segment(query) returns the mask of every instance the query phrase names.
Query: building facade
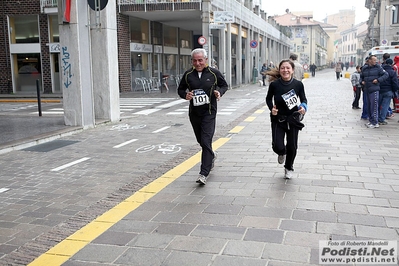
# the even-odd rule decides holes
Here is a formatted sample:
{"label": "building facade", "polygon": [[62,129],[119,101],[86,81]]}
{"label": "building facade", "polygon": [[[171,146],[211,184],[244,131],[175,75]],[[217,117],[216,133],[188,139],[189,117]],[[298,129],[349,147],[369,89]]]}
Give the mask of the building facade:
{"label": "building facade", "polygon": [[[289,56],[290,40],[273,25],[267,21],[266,13],[259,9],[260,1],[253,1],[195,0],[158,1],[144,0],[117,0],[116,8],[118,53],[114,55],[118,57],[119,80],[116,80],[120,92],[131,91],[141,88],[134,82],[138,78],[166,78],[170,85],[176,85],[179,76],[190,67],[190,54],[193,48],[202,47],[208,50],[209,57],[215,61],[217,66],[225,75],[229,83],[233,86],[252,82],[255,70],[265,61],[278,61]],[[0,49],[0,92],[20,94],[36,92],[36,80],[38,80],[43,93],[62,93],[65,88],[60,75],[61,61],[60,51],[62,46],[59,31],[59,25],[65,22],[59,17],[58,0],[23,0],[17,1],[5,0],[1,2],[0,23],[0,46],[4,49]],[[94,22],[81,21],[87,25]],[[99,16],[105,11],[98,11]],[[206,42],[201,44],[200,39]]]}
{"label": "building facade", "polygon": [[361,64],[363,60],[362,45],[362,38],[358,37],[367,29],[367,22],[362,22],[361,24],[355,25],[351,28],[347,30],[341,32],[341,52],[340,61],[344,63],[348,63],[352,67],[357,64]]}
{"label": "building facade", "polygon": [[311,20],[308,15],[303,17],[292,13],[288,13],[283,15],[274,17],[275,20],[289,31],[289,35],[292,42],[291,53],[294,53],[298,55],[298,60],[305,68],[314,63],[318,66],[325,66],[329,60],[327,56],[327,48],[329,36],[322,26],[322,23]]}
{"label": "building facade", "polygon": [[364,51],[370,50],[372,47],[379,46],[394,46],[399,45],[399,0],[365,0],[365,7],[369,9],[368,31],[363,45]]}

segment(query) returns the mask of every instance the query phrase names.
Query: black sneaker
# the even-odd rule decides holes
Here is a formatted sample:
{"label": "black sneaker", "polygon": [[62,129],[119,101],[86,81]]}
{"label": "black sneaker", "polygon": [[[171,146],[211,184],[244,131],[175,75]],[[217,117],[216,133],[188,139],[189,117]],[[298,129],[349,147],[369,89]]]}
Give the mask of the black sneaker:
{"label": "black sneaker", "polygon": [[283,164],[285,161],[286,155],[278,155],[278,162],[279,164]]}

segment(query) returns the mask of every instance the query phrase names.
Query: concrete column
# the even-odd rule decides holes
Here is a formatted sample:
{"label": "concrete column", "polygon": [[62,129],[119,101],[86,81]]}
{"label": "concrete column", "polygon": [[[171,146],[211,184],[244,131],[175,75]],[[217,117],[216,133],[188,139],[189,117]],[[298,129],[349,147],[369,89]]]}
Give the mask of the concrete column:
{"label": "concrete column", "polygon": [[226,80],[230,87],[232,86],[232,62],[231,55],[232,57],[231,48],[232,48],[231,43],[231,24],[229,23],[226,24],[227,28],[226,39],[227,48],[225,56],[226,56]]}
{"label": "concrete column", "polygon": [[96,12],[90,9],[91,39],[91,45],[93,82],[94,102],[95,118],[114,122],[120,120],[119,89],[118,56],[117,36],[116,1],[108,1],[107,6],[99,13],[101,25],[98,27],[92,24],[96,24]]}
{"label": "concrete column", "polygon": [[208,56],[208,64],[211,64],[212,56],[212,46],[211,42],[212,42],[210,35],[210,31],[209,27],[210,21],[210,12],[212,7],[211,6],[210,0],[203,0],[202,5],[203,10],[202,13],[202,35],[206,38],[207,42],[208,43],[202,47],[207,50]]}
{"label": "concrete column", "polygon": [[62,23],[63,13],[62,1],[59,1],[59,24],[60,42],[61,50],[60,54],[61,58],[61,67],[60,72],[63,95],[63,103],[65,124],[72,126],[94,127],[95,123],[92,83],[90,37],[89,28],[86,26],[88,21],[88,8],[87,1],[72,1],[70,23],[66,24]]}
{"label": "concrete column", "polygon": [[222,73],[226,73],[226,50],[227,52],[226,45],[226,34],[224,29],[222,29],[218,31],[219,33],[219,60],[220,64],[219,65],[219,69]]}
{"label": "concrete column", "polygon": [[[239,85],[243,83],[242,76],[243,75],[242,72],[243,67],[242,64],[243,53],[242,40],[242,26],[241,23],[238,27],[238,34],[236,40],[236,49],[237,47],[236,55],[236,59],[237,75],[236,79],[237,85]],[[246,60],[248,59],[246,58],[245,58]]]}
{"label": "concrete column", "polygon": [[245,45],[244,50],[246,60],[245,61],[245,79],[243,82],[244,84],[253,82],[251,81],[252,77],[253,65],[252,61],[253,61],[250,49],[250,44],[249,42],[253,39],[252,30],[248,28],[247,31],[247,37],[244,41]]}

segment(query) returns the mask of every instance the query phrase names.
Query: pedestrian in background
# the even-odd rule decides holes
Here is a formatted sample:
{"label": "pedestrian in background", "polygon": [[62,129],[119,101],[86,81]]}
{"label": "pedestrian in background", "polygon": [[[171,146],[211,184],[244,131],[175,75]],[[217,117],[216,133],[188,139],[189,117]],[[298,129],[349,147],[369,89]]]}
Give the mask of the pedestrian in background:
{"label": "pedestrian in background", "polygon": [[262,76],[263,87],[264,86],[266,86],[266,73],[269,69],[266,63],[264,63],[261,68],[260,73]]}
{"label": "pedestrian in background", "polygon": [[386,61],[389,57],[390,59],[390,54],[388,53],[384,53],[382,58],[383,60],[384,61],[380,64],[382,65],[386,64]]}
{"label": "pedestrian in background", "polygon": [[[284,164],[285,179],[292,179],[294,170],[293,165],[297,153],[298,141],[298,133],[304,126],[301,121],[307,110],[307,101],[303,83],[293,77],[295,69],[295,65],[293,61],[287,59],[280,62],[278,69],[273,69],[268,72],[270,84],[266,98],[266,103],[271,113],[272,146],[273,150],[278,156],[278,164]],[[284,143],[286,137],[286,144]]]}
{"label": "pedestrian in background", "polygon": [[389,58],[387,58],[382,66],[384,70],[388,73],[389,77],[389,78],[385,80],[380,83],[379,102],[379,112],[378,121],[379,125],[385,125],[388,123],[384,120],[386,119],[390,103],[392,98],[398,90],[399,85],[398,84],[398,80],[397,75],[393,69],[392,67],[393,61],[393,60]]}
{"label": "pedestrian in background", "polygon": [[312,77],[315,77],[315,72],[317,68],[317,67],[314,63],[310,65],[310,70],[312,74]]}
{"label": "pedestrian in background", "polygon": [[185,72],[178,87],[178,95],[182,98],[190,101],[189,110],[189,118],[197,141],[200,145],[202,149],[200,172],[196,182],[205,185],[209,174],[213,167],[216,159],[216,154],[213,150],[212,145],[212,141],[215,131],[217,108],[217,101],[228,89],[228,85],[221,72],[216,69],[212,68],[207,65],[207,53],[205,49],[198,48],[191,51],[191,58],[193,67]]}
{"label": "pedestrian in background", "polygon": [[356,70],[351,76],[351,82],[353,87],[354,95],[354,99],[352,105],[352,109],[361,109],[359,106],[359,102],[361,94],[361,88],[360,79],[360,75],[361,69],[360,71],[360,66],[356,66]]}
{"label": "pedestrian in background", "polygon": [[380,84],[389,77],[388,73],[380,66],[382,65],[377,64],[377,59],[375,55],[370,55],[368,60],[368,64],[363,66],[362,71],[360,76],[361,84],[365,85],[364,90],[367,95],[368,112],[369,116],[369,123],[365,124],[369,128],[378,128],[379,126],[378,122],[379,112],[379,98]]}
{"label": "pedestrian in background", "polygon": [[297,60],[297,56],[296,54],[292,54],[291,53],[290,58],[293,62],[295,66],[294,75],[293,77],[298,80],[301,81],[303,80],[304,76],[304,71],[303,67]]}
{"label": "pedestrian in background", "polygon": [[[368,109],[367,98],[367,94],[366,94],[364,89],[364,85],[360,82],[362,89],[363,95],[362,99],[363,103],[362,110],[361,119],[364,120],[368,120],[369,118]],[[364,65],[360,67],[361,72],[363,68],[366,65],[368,65],[368,61],[369,57],[367,57],[366,56]]]}
{"label": "pedestrian in background", "polygon": [[340,80],[340,78],[342,74],[341,75],[342,69],[342,63],[340,62],[338,62],[335,67],[336,76],[337,80]]}

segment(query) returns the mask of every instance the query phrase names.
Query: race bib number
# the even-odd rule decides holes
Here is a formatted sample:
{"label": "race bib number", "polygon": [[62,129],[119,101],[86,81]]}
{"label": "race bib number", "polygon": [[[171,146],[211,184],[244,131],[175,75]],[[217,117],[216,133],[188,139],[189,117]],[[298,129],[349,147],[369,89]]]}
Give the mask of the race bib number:
{"label": "race bib number", "polygon": [[200,106],[205,104],[209,104],[210,102],[209,96],[204,92],[206,91],[200,90],[194,90],[193,93],[194,93],[193,100],[193,105],[196,106]]}
{"label": "race bib number", "polygon": [[284,100],[289,110],[290,110],[296,106],[298,106],[300,105],[300,101],[299,98],[295,92],[294,89],[293,89],[288,92],[282,95],[282,97]]}

